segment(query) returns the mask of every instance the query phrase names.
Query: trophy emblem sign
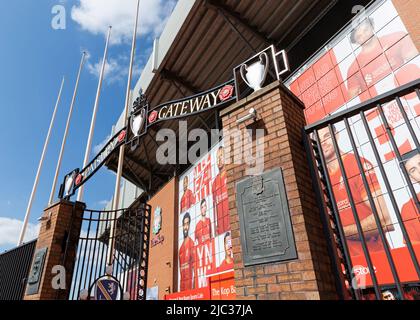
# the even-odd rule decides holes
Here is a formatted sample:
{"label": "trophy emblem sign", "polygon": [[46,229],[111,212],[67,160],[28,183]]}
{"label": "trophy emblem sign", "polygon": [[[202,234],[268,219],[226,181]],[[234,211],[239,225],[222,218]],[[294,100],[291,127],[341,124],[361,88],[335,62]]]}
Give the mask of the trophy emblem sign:
{"label": "trophy emblem sign", "polygon": [[74,177],[73,173],[72,175],[68,176],[65,182],[65,196],[69,196],[71,192],[71,188],[73,187]]}
{"label": "trophy emblem sign", "polygon": [[133,105],[133,110],[130,119],[130,128],[134,137],[131,140],[131,149],[134,150],[136,149],[139,143],[139,137],[142,133],[145,126],[145,121],[147,116],[148,104],[146,97],[140,89],[139,96],[135,101]]}
{"label": "trophy emblem sign", "polygon": [[146,113],[144,108],[142,108],[139,112],[131,117],[131,129],[134,136],[134,137],[138,137],[139,136],[144,125]]}
{"label": "trophy emblem sign", "polygon": [[74,170],[65,177],[64,182],[63,189],[64,187],[63,193],[64,194],[59,197],[61,198],[66,198],[71,197],[74,193],[74,187],[76,179],[76,178],[78,175],[78,170]]}
{"label": "trophy emblem sign", "polygon": [[264,52],[258,56],[259,60],[255,62],[250,65],[242,64],[240,68],[240,73],[242,78],[247,85],[255,91],[253,92],[260,90],[265,80],[268,70],[268,64],[269,62],[267,54]]}

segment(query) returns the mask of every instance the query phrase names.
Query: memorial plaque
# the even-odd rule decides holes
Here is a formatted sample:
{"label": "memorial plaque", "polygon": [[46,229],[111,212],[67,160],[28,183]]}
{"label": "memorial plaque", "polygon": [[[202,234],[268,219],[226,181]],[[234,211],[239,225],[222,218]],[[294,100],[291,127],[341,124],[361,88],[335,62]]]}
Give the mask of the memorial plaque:
{"label": "memorial plaque", "polygon": [[44,266],[44,263],[47,251],[47,248],[44,248],[37,250],[34,255],[34,258],[31,270],[29,274],[27,285],[27,295],[33,295],[38,293],[41,280]]}
{"label": "memorial plaque", "polygon": [[237,183],[236,190],[237,199],[236,199],[239,216],[241,233],[241,243],[243,254],[244,265],[247,266],[272,262],[279,262],[298,258],[296,250],[285,188],[281,169],[275,169],[256,176],[247,178]]}

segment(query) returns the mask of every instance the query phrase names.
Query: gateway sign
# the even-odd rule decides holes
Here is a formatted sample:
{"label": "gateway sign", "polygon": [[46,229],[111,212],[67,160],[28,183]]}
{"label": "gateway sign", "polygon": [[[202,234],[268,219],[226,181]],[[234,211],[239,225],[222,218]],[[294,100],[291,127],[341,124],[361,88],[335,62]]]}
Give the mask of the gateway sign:
{"label": "gateway sign", "polygon": [[163,104],[150,111],[148,115],[148,126],[161,121],[185,117],[194,114],[218,107],[219,107],[235,99],[235,89],[233,79],[231,81],[205,92],[188,98]]}
{"label": "gateway sign", "polygon": [[133,108],[129,121],[132,135],[127,143],[131,145],[131,150],[135,150],[139,144],[141,136],[147,133],[149,127],[157,123],[168,120],[179,119],[224,106],[236,99],[235,86],[234,79],[202,93],[182,99],[169,102],[162,104],[149,111],[149,104],[144,94],[140,90],[140,94],[133,104]]}
{"label": "gateway sign", "polygon": [[59,197],[60,199],[67,198],[71,197],[79,187],[85,183],[89,178],[93,176],[96,172],[108,159],[114,150],[115,150],[126,141],[127,132],[125,128],[124,128],[115,135],[111,139],[103,148],[93,160],[84,168],[82,170],[76,169],[66,176],[63,183],[60,188]]}
{"label": "gateway sign", "polygon": [[90,179],[108,159],[117,148],[124,143],[131,144],[132,150],[138,145],[139,139],[143,134],[147,133],[147,128],[161,121],[175,119],[189,116],[225,105],[236,99],[234,80],[230,81],[215,88],[188,98],[178,100],[163,104],[150,111],[147,100],[143,94],[134,102],[133,111],[130,118],[130,128],[133,134],[131,140],[127,141],[127,128],[123,129],[115,135],[99,153],[86,167],[79,171],[79,169],[74,170],[66,176],[60,189],[59,198],[70,198],[80,186]]}

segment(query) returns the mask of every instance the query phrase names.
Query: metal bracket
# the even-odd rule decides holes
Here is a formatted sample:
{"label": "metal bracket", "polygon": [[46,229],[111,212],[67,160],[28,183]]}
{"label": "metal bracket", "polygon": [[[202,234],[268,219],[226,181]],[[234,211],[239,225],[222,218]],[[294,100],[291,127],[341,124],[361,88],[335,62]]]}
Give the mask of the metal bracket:
{"label": "metal bracket", "polygon": [[241,118],[236,121],[237,124],[240,124],[248,120],[253,119],[255,121],[257,117],[257,111],[253,108],[252,107],[249,111],[249,114]]}

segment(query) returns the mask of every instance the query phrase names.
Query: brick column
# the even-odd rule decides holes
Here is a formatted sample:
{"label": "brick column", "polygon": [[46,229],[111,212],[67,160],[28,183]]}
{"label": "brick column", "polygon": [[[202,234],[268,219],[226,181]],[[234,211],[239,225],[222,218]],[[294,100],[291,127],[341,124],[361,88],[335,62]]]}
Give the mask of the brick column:
{"label": "brick column", "polygon": [[420,51],[420,25],[419,21],[420,13],[420,6],[418,0],[392,0],[393,3],[399,15],[411,37],[418,50]]}
{"label": "brick column", "polygon": [[[227,176],[231,227],[234,254],[235,282],[238,299],[337,299],[337,295],[333,273],[320,216],[311,182],[310,173],[302,140],[302,129],[305,124],[302,102],[296,98],[281,82],[275,82],[220,112],[224,130],[231,130],[235,129],[244,130],[250,127],[265,129],[264,154],[264,171],[276,168],[282,168],[283,172],[295,241],[298,254],[298,258],[287,262],[264,264],[244,268],[240,238],[240,229],[238,212],[236,206],[236,182],[244,178],[246,164],[227,164]],[[236,121],[248,114],[250,108],[254,108],[257,112],[257,123],[250,120],[238,125]],[[232,156],[236,153],[233,149]]]}
{"label": "brick column", "polygon": [[[79,202],[75,203],[62,200],[45,209],[43,217],[48,220],[42,221],[36,247],[34,261],[36,258],[36,253],[41,250],[46,250],[39,286],[38,292],[31,295],[29,288],[31,283],[28,283],[25,295],[23,300],[44,300],[67,299],[72,278],[76,253],[77,245],[80,233],[83,212],[85,208],[85,204]],[[66,290],[57,290],[52,287],[52,281],[55,274],[52,273],[52,268],[57,265],[64,265],[66,272]],[[66,246],[67,240],[69,244],[66,252]],[[32,271],[31,266],[30,276]]]}

